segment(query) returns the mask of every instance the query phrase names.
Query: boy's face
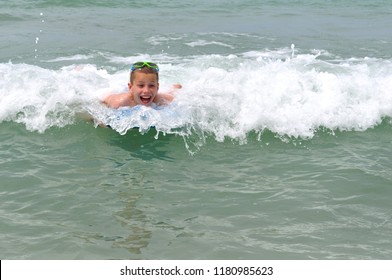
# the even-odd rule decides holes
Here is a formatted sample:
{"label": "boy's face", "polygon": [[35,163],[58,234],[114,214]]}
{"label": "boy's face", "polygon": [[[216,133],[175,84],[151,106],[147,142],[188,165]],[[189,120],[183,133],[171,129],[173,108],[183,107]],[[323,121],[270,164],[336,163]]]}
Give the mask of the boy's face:
{"label": "boy's face", "polygon": [[159,89],[159,85],[157,77],[155,73],[144,73],[136,71],[134,77],[133,82],[128,84],[129,90],[133,97],[135,103],[141,105],[150,106],[153,102],[157,94]]}

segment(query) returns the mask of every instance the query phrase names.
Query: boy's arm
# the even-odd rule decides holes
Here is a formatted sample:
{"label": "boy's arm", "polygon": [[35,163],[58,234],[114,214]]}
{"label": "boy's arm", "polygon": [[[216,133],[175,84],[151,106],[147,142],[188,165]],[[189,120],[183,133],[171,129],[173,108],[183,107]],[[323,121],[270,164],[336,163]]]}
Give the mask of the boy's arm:
{"label": "boy's arm", "polygon": [[174,98],[174,96],[172,94],[168,93],[159,93],[156,97],[156,104],[159,105],[166,105],[172,102]]}
{"label": "boy's arm", "polygon": [[102,103],[111,108],[115,108],[116,109],[123,106],[131,106],[132,102],[131,103],[131,99],[128,93],[124,93],[120,94],[111,94],[107,96],[103,99]]}
{"label": "boy's arm", "polygon": [[173,84],[171,89],[168,93],[167,91],[167,94],[173,94],[177,92],[177,90],[182,88],[182,85],[180,84]]}
{"label": "boy's arm", "polygon": [[173,84],[171,90],[167,92],[163,93],[158,93],[157,98],[156,96],[157,101],[155,102],[159,105],[166,105],[172,102],[174,98],[174,94],[178,91],[177,90],[182,88],[183,87],[179,84]]}

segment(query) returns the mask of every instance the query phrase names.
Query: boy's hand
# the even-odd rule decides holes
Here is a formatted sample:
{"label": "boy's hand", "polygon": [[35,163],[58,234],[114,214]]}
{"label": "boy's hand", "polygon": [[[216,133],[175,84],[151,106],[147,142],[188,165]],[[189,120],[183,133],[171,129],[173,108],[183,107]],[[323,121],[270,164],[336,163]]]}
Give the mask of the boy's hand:
{"label": "boy's hand", "polygon": [[182,87],[182,85],[180,84],[174,84],[171,86],[175,89],[181,89]]}

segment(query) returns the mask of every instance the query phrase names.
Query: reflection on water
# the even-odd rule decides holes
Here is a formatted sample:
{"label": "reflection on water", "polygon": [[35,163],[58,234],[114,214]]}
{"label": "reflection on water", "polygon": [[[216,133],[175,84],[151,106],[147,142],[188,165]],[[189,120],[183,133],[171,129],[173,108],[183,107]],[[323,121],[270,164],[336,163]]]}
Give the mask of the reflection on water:
{"label": "reflection on water", "polygon": [[128,250],[133,254],[140,254],[142,249],[148,246],[150,239],[152,235],[152,232],[146,229],[146,222],[147,218],[145,214],[140,210],[136,208],[137,201],[142,196],[139,194],[132,194],[122,193],[121,195],[123,200],[125,203],[125,208],[122,210],[114,213],[113,215],[117,221],[119,221],[121,225],[129,230],[129,235],[126,237],[119,240],[114,240],[113,247],[118,248],[123,248]]}

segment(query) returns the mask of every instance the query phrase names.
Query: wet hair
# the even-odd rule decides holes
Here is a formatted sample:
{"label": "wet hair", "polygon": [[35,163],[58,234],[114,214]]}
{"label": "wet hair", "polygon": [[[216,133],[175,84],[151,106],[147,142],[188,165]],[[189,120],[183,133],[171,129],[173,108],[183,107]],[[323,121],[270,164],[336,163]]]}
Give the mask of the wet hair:
{"label": "wet hair", "polygon": [[148,67],[142,67],[144,68],[139,68],[132,71],[131,70],[130,77],[130,82],[132,85],[135,77],[135,72],[140,72],[146,74],[156,74],[157,80],[158,82],[159,80],[159,76],[157,71]]}

